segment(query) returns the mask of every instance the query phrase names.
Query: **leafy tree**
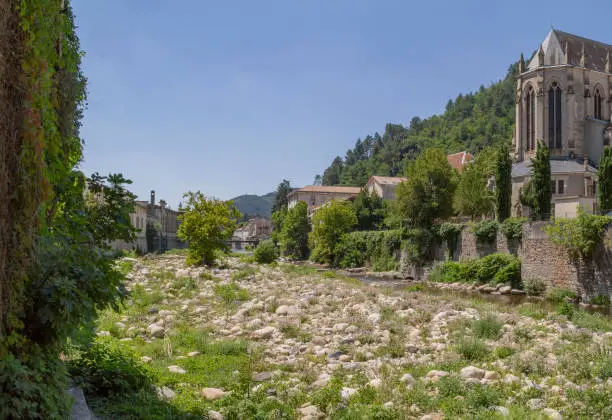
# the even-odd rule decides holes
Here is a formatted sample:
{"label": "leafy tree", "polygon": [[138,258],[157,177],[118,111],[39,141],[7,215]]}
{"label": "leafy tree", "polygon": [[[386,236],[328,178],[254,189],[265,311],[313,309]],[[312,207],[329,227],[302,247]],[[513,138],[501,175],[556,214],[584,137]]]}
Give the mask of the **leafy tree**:
{"label": "leafy tree", "polygon": [[282,208],[277,211],[272,213],[271,217],[272,227],[271,238],[275,244],[279,245],[280,239],[280,234],[283,228],[283,222],[288,210],[287,208]]}
{"label": "leafy tree", "polygon": [[453,214],[452,202],[456,186],[456,176],[455,172],[448,162],[445,153],[440,149],[431,148],[427,150],[412,163],[408,167],[406,173],[407,180],[398,186],[396,192],[398,207],[401,216],[415,226],[430,226],[436,218],[443,218]]}
{"label": "leafy tree", "polygon": [[535,157],[531,159],[531,164],[532,173],[531,178],[524,190],[521,199],[522,203],[531,209],[531,218],[535,220],[546,220],[550,219],[552,194],[551,183],[551,173],[548,148],[543,141],[539,140]]}
{"label": "leafy tree", "polygon": [[600,160],[597,177],[597,186],[598,205],[601,213],[606,214],[612,210],[612,147],[606,147]]}
{"label": "leafy tree", "polygon": [[353,207],[358,220],[357,230],[379,230],[382,226],[385,215],[385,210],[382,199],[376,194],[374,192],[370,193],[365,189],[362,189],[353,202]]}
{"label": "leafy tree", "polygon": [[320,174],[316,174],[313,181],[313,185],[318,186],[322,185],[322,177]]}
{"label": "leafy tree", "polygon": [[496,156],[495,179],[495,188],[494,192],[495,196],[495,204],[498,221],[501,222],[510,217],[511,211],[511,201],[512,187],[511,180],[512,162],[507,144],[503,143],[498,150]]}
{"label": "leafy tree", "polygon": [[231,201],[223,201],[207,197],[199,191],[185,193],[183,197],[187,199],[183,214],[178,217],[181,222],[177,236],[188,243],[188,264],[214,264],[216,251],[228,251],[227,241],[233,236],[240,214]]}
{"label": "leafy tree", "polygon": [[307,211],[307,206],[305,202],[299,201],[296,206],[288,210],[283,219],[282,228],[279,238],[281,249],[283,255],[298,260],[302,260],[307,258],[309,253],[308,242],[308,235],[310,228]]}
{"label": "leafy tree", "polygon": [[322,185],[338,185],[340,182],[340,177],[342,172],[343,166],[343,161],[338,155],[333,161],[330,167],[325,170],[323,174],[322,181]]}
{"label": "leafy tree", "polygon": [[254,257],[257,262],[261,264],[269,264],[275,261],[278,256],[278,250],[274,244],[273,240],[265,240],[259,243],[254,252]]}
{"label": "leafy tree", "polygon": [[313,226],[309,238],[311,246],[312,252],[311,256],[314,261],[322,263],[331,263],[335,261],[336,251],[336,247],[339,243],[342,236],[351,231],[357,223],[357,218],[351,205],[346,202],[332,200],[314,213],[312,222]]}
{"label": "leafy tree", "polygon": [[489,161],[486,154],[478,155],[475,162],[469,164],[464,167],[460,176],[455,193],[453,203],[455,211],[465,216],[476,217],[485,216],[489,214],[493,211],[493,195],[488,186],[488,182],[490,177],[487,165]]}
{"label": "leafy tree", "polygon": [[292,191],[291,185],[289,180],[283,179],[283,181],[277,186],[277,190],[274,204],[272,208],[272,213],[273,213],[282,209],[286,209],[288,205],[288,196]]}

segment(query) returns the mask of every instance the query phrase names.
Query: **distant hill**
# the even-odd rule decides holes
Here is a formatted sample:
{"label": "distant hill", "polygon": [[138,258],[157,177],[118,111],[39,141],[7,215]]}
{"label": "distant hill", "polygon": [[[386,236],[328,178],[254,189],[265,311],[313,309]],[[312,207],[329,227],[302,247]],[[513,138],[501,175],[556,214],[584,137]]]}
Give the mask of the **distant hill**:
{"label": "distant hill", "polygon": [[248,194],[239,196],[232,199],[238,209],[243,215],[254,216],[258,215],[262,217],[269,218],[271,217],[271,209],[274,203],[276,192],[271,192],[261,196]]}

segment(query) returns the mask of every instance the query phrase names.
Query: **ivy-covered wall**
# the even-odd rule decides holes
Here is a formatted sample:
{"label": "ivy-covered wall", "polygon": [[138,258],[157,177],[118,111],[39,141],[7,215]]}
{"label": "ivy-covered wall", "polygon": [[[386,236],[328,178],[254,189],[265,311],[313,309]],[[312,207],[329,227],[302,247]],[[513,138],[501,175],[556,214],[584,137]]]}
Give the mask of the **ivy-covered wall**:
{"label": "ivy-covered wall", "polygon": [[[559,245],[554,244],[544,230],[548,222],[536,222],[523,224],[522,240],[508,240],[500,230],[494,241],[489,242],[478,240],[473,230],[468,227],[463,229],[452,253],[449,253],[446,243],[438,243],[433,254],[437,262],[450,258],[454,260],[476,259],[496,252],[515,255],[521,259],[521,275],[523,279],[541,279],[549,287],[556,287],[574,291],[581,295],[583,301],[588,301],[592,298],[600,295],[612,297],[612,228],[608,229],[603,240],[598,245],[591,261],[578,260],[571,257],[567,249]],[[421,279],[426,279],[428,270],[419,270],[403,261],[401,265],[405,275]],[[407,256],[402,252],[402,259],[406,260]]]}

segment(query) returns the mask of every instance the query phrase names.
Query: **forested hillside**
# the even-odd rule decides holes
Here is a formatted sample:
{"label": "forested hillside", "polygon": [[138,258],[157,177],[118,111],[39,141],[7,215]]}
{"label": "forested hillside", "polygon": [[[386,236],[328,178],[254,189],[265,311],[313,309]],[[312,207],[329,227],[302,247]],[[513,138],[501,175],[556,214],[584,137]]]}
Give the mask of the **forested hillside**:
{"label": "forested hillside", "polygon": [[383,134],[376,133],[357,140],[354,148],[347,150],[345,158],[337,156],[323,174],[322,181],[324,185],[364,185],[371,175],[394,176],[401,174],[407,160],[414,159],[424,148],[439,147],[450,153],[466,150],[476,153],[486,146],[499,144],[511,140],[515,109],[515,78],[518,68],[518,62],[510,66],[504,79],[486,88],[482,85],[477,92],[459,96],[454,100],[449,100],[444,113],[424,119],[413,117],[408,127],[398,124],[387,124]]}
{"label": "forested hillside", "polygon": [[276,195],[275,191],[261,196],[248,194],[239,196],[232,199],[232,200],[240,212],[245,216],[261,216],[269,219],[271,215],[271,211]]}

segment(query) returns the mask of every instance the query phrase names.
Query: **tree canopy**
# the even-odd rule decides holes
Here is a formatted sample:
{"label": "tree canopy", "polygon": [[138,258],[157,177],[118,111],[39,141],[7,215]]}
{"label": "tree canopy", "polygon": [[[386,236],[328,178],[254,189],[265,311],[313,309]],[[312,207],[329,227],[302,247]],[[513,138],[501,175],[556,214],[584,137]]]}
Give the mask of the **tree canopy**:
{"label": "tree canopy", "polygon": [[408,166],[406,173],[407,180],[398,185],[396,190],[397,208],[402,218],[415,226],[427,226],[432,224],[434,219],[451,216],[453,212],[452,206],[457,176],[456,172],[449,164],[445,153],[440,149],[433,148],[427,150]]}
{"label": "tree canopy", "polygon": [[612,148],[606,147],[600,160],[597,177],[598,183],[597,193],[598,199],[598,206],[601,213],[606,214],[612,210]]}
{"label": "tree canopy", "polygon": [[352,230],[357,223],[357,218],[353,209],[350,203],[332,200],[314,213],[312,223],[312,231],[309,238],[312,251],[312,260],[323,263],[331,263],[335,260],[336,248],[342,236]]}
{"label": "tree canopy", "polygon": [[522,203],[530,208],[531,212],[531,218],[535,220],[548,220],[551,215],[551,201],[552,197],[551,178],[551,171],[549,157],[549,150],[546,144],[540,140],[538,144],[535,157],[531,159],[531,168],[532,172],[531,177],[521,196]]}
{"label": "tree canopy", "polygon": [[308,235],[310,228],[307,211],[307,206],[305,202],[300,201],[292,208],[287,210],[282,222],[282,229],[279,236],[280,247],[283,255],[293,259],[300,260],[306,259],[309,253],[308,242]]}
{"label": "tree canopy", "polygon": [[188,254],[187,263],[192,264],[214,264],[217,251],[224,251],[228,249],[227,241],[233,236],[240,214],[231,201],[224,201],[206,197],[201,191],[184,193],[184,196],[187,200],[183,214],[179,216],[181,223],[178,230],[178,237],[188,242]]}

